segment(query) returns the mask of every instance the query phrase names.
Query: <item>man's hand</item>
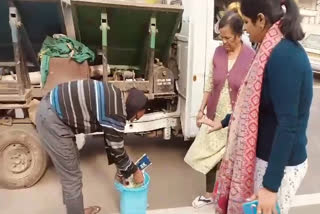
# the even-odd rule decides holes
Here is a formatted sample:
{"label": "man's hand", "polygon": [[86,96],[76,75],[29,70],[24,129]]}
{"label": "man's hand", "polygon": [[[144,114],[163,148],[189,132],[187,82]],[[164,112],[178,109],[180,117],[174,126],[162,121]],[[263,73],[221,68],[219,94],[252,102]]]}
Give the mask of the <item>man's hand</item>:
{"label": "man's hand", "polygon": [[144,178],[143,174],[139,168],[133,175],[133,177],[135,184],[143,184],[144,180]]}
{"label": "man's hand", "polygon": [[263,188],[259,190],[258,195],[254,195],[249,198],[248,201],[258,200],[257,214],[278,214],[276,207],[277,199],[277,193],[272,192],[264,188]]}
{"label": "man's hand", "polygon": [[[144,182],[144,177],[142,171],[138,169],[134,174],[133,172],[133,180],[135,184],[143,184]],[[129,185],[129,182],[118,172],[117,171],[115,178],[117,181],[125,186]]]}
{"label": "man's hand", "polygon": [[196,120],[197,127],[199,127],[200,129],[201,123],[202,122],[198,122],[204,117],[204,115],[203,111],[200,110],[197,115]]}

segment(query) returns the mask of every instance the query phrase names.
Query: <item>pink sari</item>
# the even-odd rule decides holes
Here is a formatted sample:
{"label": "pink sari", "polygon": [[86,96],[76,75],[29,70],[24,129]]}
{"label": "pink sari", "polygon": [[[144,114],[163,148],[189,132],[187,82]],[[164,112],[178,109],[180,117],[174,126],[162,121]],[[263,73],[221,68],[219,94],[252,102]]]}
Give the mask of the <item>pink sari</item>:
{"label": "pink sari", "polygon": [[216,203],[216,212],[223,214],[243,214],[242,203],[253,194],[256,152],[256,148],[258,129],[258,118],[263,76],[264,70],[273,49],[279,43],[283,37],[279,27],[280,20],[270,28],[261,44],[256,56],[240,89],[234,110],[230,120],[228,140],[225,154],[219,171],[219,175],[215,187],[214,196]]}

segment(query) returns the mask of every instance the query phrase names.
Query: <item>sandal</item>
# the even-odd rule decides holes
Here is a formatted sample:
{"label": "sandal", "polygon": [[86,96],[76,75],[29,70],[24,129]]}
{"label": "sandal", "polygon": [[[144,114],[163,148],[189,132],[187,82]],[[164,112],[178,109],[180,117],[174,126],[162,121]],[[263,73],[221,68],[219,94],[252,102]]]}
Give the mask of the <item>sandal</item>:
{"label": "sandal", "polygon": [[199,196],[197,197],[196,197],[192,203],[192,206],[195,208],[200,208],[206,205],[212,204],[213,203],[213,199],[211,198],[206,198],[203,196]]}
{"label": "sandal", "polygon": [[101,211],[101,207],[97,206],[90,206],[90,207],[83,209],[85,210],[85,214],[96,214],[100,212]]}

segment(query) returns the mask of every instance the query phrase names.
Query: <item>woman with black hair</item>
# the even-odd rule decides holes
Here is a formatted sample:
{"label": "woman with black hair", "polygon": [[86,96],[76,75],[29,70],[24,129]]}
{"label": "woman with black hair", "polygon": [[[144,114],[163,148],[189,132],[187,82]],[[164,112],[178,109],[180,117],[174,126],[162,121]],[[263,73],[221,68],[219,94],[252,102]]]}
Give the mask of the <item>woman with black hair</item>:
{"label": "woman with black hair", "polygon": [[223,121],[201,121],[212,126],[214,131],[229,126],[229,132],[226,153],[222,161],[216,185],[215,195],[217,203],[216,209],[218,213],[229,214],[242,214],[242,204],[248,200],[258,199],[258,213],[269,214],[276,213],[276,203],[279,203],[281,214],[288,214],[291,202],[307,171],[306,132],[312,98],[313,79],[311,66],[306,53],[298,41],[303,39],[304,35],[301,25],[301,17],[297,6],[294,0],[242,0],[241,11],[244,17],[245,27],[250,36],[250,40],[259,44],[258,52],[239,91],[237,102],[231,115],[228,115]]}
{"label": "woman with black hair", "polygon": [[198,121],[203,117],[207,117],[211,119],[223,119],[225,115],[232,110],[236,101],[238,91],[247,73],[255,54],[254,50],[242,42],[241,38],[243,30],[243,21],[240,15],[236,12],[232,11],[228,11],[219,22],[218,28],[223,45],[216,48],[212,61],[206,83],[202,102],[197,117],[197,124],[200,128],[198,135],[187,153],[185,157],[185,162],[198,171],[206,175],[206,193],[195,198],[192,205],[195,209],[213,203],[212,194],[216,179],[216,174],[219,163],[224,155],[228,129],[212,133],[208,133],[210,127],[203,125]]}

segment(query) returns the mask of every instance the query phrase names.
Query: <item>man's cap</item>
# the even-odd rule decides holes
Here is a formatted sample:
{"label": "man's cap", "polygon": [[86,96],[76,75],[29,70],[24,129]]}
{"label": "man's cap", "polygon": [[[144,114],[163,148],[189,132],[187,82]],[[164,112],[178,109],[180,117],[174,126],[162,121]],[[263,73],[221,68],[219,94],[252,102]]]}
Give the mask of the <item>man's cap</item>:
{"label": "man's cap", "polygon": [[145,109],[148,100],[147,98],[144,94],[144,92],[135,88],[133,88],[129,90],[127,99],[126,100],[126,104],[127,120],[129,120],[134,117],[137,113],[139,111]]}

